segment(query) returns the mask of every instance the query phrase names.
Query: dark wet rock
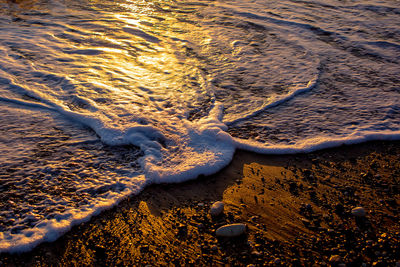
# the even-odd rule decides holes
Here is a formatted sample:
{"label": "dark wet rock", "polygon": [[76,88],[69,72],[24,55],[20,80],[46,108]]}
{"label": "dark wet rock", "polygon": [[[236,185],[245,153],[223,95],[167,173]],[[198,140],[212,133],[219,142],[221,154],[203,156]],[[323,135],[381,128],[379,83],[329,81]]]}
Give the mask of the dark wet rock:
{"label": "dark wet rock", "polygon": [[357,217],[362,217],[366,216],[366,212],[364,208],[362,207],[356,207],[351,210],[351,214]]}
{"label": "dark wet rock", "polygon": [[230,224],[219,227],[216,231],[216,235],[222,237],[234,237],[242,235],[246,232],[246,225],[241,223],[237,223],[235,224]]}
{"label": "dark wet rock", "polygon": [[224,209],[224,203],[221,201],[216,201],[218,202],[214,202],[210,209],[210,211],[209,211],[211,216],[215,217],[219,216],[223,213]]}
{"label": "dark wet rock", "polygon": [[329,262],[332,264],[337,264],[341,262],[342,260],[341,256],[339,255],[333,255],[329,258]]}

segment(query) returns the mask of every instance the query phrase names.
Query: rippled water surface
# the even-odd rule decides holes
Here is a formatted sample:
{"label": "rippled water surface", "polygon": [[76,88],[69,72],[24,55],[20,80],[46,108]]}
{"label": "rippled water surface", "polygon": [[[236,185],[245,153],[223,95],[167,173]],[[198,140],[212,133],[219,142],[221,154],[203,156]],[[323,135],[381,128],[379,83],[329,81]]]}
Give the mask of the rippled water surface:
{"label": "rippled water surface", "polygon": [[0,204],[0,252],[26,251],[43,241],[52,241],[71,227],[112,206],[125,197],[137,193],[151,183],[179,182],[216,172],[228,164],[237,148],[266,153],[295,153],[376,139],[400,139],[400,10],[398,1],[238,1],[156,1],[80,1],[44,0],[11,2],[0,0]]}

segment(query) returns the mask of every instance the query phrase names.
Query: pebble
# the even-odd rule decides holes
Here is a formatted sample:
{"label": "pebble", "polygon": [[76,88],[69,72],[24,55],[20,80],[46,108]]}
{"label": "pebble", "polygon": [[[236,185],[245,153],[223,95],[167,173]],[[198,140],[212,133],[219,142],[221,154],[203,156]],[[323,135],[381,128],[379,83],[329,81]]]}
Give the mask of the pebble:
{"label": "pebble", "polygon": [[222,201],[218,201],[214,203],[213,203],[210,209],[210,212],[211,216],[216,217],[222,214],[224,210],[224,203]]}
{"label": "pebble", "polygon": [[341,256],[339,255],[333,255],[329,258],[329,262],[332,263],[337,263],[341,262]]}
{"label": "pebble", "polygon": [[364,217],[366,214],[366,212],[364,208],[362,207],[357,207],[352,209],[351,214],[357,217]]}
{"label": "pebble", "polygon": [[222,237],[234,237],[239,236],[245,233],[246,229],[246,225],[241,223],[238,223],[234,224],[230,224],[219,227],[216,231],[216,235]]}
{"label": "pebble", "polygon": [[250,253],[252,254],[251,255],[258,257],[262,255],[262,253],[258,251],[254,251]]}

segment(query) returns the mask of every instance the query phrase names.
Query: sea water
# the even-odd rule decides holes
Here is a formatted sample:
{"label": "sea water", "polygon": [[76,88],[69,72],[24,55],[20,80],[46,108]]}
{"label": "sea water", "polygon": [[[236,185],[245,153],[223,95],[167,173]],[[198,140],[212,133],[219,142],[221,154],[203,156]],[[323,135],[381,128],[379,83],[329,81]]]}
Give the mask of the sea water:
{"label": "sea water", "polygon": [[229,164],[237,148],[263,153],[296,153],[371,140],[400,139],[400,9],[398,1],[346,1],[324,0],[313,1],[221,0],[181,1],[157,0],[101,0],[23,0],[14,2],[1,0],[0,8],[0,252],[25,252],[45,241],[53,241],[71,228],[119,202],[123,198],[139,193],[146,185],[157,183],[175,183],[214,173]]}

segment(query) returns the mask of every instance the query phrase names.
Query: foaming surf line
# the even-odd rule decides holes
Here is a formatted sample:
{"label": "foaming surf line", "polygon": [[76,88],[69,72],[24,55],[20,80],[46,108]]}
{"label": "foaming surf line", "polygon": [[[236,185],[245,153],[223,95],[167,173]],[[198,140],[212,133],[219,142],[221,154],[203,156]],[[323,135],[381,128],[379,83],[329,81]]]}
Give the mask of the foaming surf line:
{"label": "foaming surf line", "polygon": [[[123,134],[119,132],[107,133],[112,135],[115,144],[132,143],[132,138],[139,142],[146,141],[146,135],[149,143],[144,142],[143,147],[145,154],[142,158],[142,166],[144,170],[144,175],[120,178],[116,183],[123,188],[120,192],[110,191],[106,197],[96,199],[90,203],[79,208],[72,208],[63,213],[57,214],[54,218],[41,221],[33,227],[14,234],[9,231],[0,233],[0,253],[19,253],[29,251],[41,243],[54,241],[67,232],[74,226],[89,220],[103,211],[111,208],[127,197],[138,194],[147,186],[151,184],[168,183],[177,183],[196,178],[200,175],[210,175],[216,173],[229,164],[232,160],[235,150],[239,149],[262,154],[290,154],[305,153],[345,145],[351,145],[376,140],[400,140],[400,130],[394,131],[375,131],[355,132],[345,137],[334,138],[326,137],[320,137],[305,140],[294,145],[282,145],[264,144],[254,141],[234,138],[227,133],[227,125],[221,122],[223,111],[223,106],[217,102],[207,116],[195,122],[186,122],[188,143],[189,151],[184,151],[186,158],[190,160],[181,164],[169,166],[157,166],[153,160],[156,156],[153,137],[163,134],[155,131],[153,127],[132,128],[127,131],[128,135],[120,139],[114,139],[116,134]],[[63,115],[68,115],[80,122],[89,126],[100,127],[93,118],[88,118],[76,113],[64,111]],[[143,139],[138,138],[138,132]]]}
{"label": "foaming surf line", "polygon": [[231,126],[237,123],[251,118],[258,115],[259,114],[268,109],[279,105],[292,99],[296,96],[303,93],[307,92],[311,90],[317,86],[319,78],[319,73],[315,78],[309,81],[305,87],[299,87],[292,91],[288,94],[283,97],[271,100],[273,101],[263,106],[259,109],[258,109],[247,115],[237,119],[225,121],[224,122],[226,125]]}
{"label": "foaming surf line", "polygon": [[185,157],[171,158],[179,163],[171,166],[157,165],[160,156],[158,150],[162,150],[161,145],[156,145],[155,137],[161,137],[162,133],[153,127],[145,126],[128,128],[125,132],[106,128],[99,120],[69,111],[56,109],[56,111],[90,127],[97,133],[102,135],[102,141],[118,145],[129,143],[140,145],[145,155],[139,160],[145,173],[136,176],[120,178],[115,182],[124,189],[118,192],[109,191],[106,197],[94,199],[79,208],[69,208],[65,212],[56,214],[54,218],[41,221],[33,227],[14,234],[12,231],[0,232],[0,253],[19,253],[29,251],[41,243],[54,241],[67,232],[74,226],[90,220],[94,216],[105,210],[113,207],[128,196],[139,194],[145,187],[151,184],[168,183],[176,183],[194,179],[200,175],[210,175],[217,172],[229,164],[232,160],[235,149],[232,137],[226,132],[227,126],[221,122],[223,111],[222,105],[216,103],[207,116],[195,122],[185,122],[188,131],[183,133],[188,148],[182,151]]}
{"label": "foaming surf line", "polygon": [[296,145],[282,145],[266,144],[255,141],[237,138],[233,138],[234,140],[236,149],[244,150],[261,154],[274,154],[278,155],[287,154],[293,154],[308,153],[320,150],[337,147],[344,145],[353,145],[373,141],[395,141],[400,140],[400,130],[396,131],[377,132],[371,131],[363,133],[361,132],[355,132],[345,137],[334,138],[324,137],[319,137],[307,139]]}
{"label": "foaming surf line", "polygon": [[17,234],[12,234],[9,232],[0,232],[0,253],[18,253],[27,252],[44,242],[52,242],[56,240],[71,229],[74,226],[89,221],[92,217],[98,215],[103,211],[113,207],[129,196],[140,193],[145,187],[146,181],[143,176],[139,176],[134,179],[129,178],[122,182],[126,188],[121,192],[110,192],[109,197],[105,199],[97,199],[94,203],[84,206],[79,209],[71,209],[66,212],[57,215],[55,218],[42,221],[32,228],[24,230]]}

